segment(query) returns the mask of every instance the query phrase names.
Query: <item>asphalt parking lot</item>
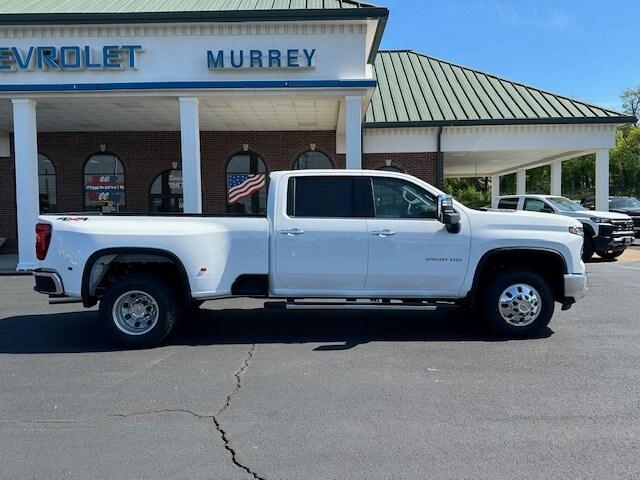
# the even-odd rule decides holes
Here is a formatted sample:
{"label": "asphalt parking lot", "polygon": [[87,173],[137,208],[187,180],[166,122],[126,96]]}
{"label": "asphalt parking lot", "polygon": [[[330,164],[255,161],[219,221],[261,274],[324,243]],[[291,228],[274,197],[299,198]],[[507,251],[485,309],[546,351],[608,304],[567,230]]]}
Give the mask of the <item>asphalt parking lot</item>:
{"label": "asphalt parking lot", "polygon": [[548,330],[539,339],[500,341],[487,335],[474,321],[449,314],[312,313],[263,311],[260,302],[248,300],[210,302],[163,347],[145,351],[118,351],[103,342],[96,330],[96,311],[83,311],[77,305],[49,306],[44,297],[31,292],[31,277],[0,277],[0,457],[2,478],[85,479],[345,479],[400,479],[639,478],[640,468],[640,261],[589,264],[591,290],[587,298],[569,311],[557,313]]}

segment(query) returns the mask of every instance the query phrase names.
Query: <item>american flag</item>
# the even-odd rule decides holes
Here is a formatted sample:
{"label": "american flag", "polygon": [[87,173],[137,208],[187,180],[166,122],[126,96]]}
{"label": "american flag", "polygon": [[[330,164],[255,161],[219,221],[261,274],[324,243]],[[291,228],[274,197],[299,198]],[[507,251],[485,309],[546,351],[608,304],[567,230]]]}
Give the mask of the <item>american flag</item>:
{"label": "american flag", "polygon": [[229,204],[235,203],[247,197],[251,196],[254,192],[258,191],[266,185],[266,175],[262,174],[232,174],[227,176],[228,188],[228,200]]}

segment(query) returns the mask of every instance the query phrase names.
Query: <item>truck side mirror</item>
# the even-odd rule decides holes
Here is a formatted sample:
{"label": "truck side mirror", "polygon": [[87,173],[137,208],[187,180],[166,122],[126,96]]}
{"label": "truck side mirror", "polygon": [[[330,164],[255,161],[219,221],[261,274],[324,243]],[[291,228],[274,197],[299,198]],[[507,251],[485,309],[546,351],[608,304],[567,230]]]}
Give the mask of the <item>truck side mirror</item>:
{"label": "truck side mirror", "polygon": [[460,222],[460,214],[456,212],[453,206],[453,200],[451,196],[444,194],[437,197],[437,217],[440,222],[444,224],[450,233],[458,233],[461,227]]}

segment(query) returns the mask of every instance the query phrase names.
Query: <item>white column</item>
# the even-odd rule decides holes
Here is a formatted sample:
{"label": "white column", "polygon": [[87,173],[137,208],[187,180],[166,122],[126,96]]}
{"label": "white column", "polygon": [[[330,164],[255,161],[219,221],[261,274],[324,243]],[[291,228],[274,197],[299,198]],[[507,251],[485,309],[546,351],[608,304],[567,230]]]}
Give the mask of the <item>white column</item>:
{"label": "white column", "polygon": [[515,192],[519,195],[522,195],[526,194],[526,171],[525,169],[521,169],[517,171],[517,192]]}
{"label": "white column", "polygon": [[562,161],[557,161],[551,164],[550,179],[550,195],[561,196],[562,194]]}
{"label": "white column", "polygon": [[346,120],[345,124],[346,136],[346,169],[362,169],[362,96],[345,96],[346,110]]}
{"label": "white column", "polygon": [[200,144],[199,103],[199,99],[195,97],[179,97],[180,109],[181,141],[184,206],[184,213],[202,213],[201,157]]}
{"label": "white column", "polygon": [[609,149],[601,149],[596,151],[596,156],[595,177],[596,183],[595,188],[596,210],[601,211],[609,211]]}
{"label": "white column", "polygon": [[500,195],[500,175],[493,175],[491,178],[491,208],[496,208],[498,203],[498,198]]}
{"label": "white column", "polygon": [[13,99],[13,119],[15,150],[16,194],[18,237],[18,248],[19,256],[17,270],[31,270],[37,267],[37,261],[35,255],[35,225],[38,221],[39,209],[38,160],[36,109],[36,102],[29,99]]}

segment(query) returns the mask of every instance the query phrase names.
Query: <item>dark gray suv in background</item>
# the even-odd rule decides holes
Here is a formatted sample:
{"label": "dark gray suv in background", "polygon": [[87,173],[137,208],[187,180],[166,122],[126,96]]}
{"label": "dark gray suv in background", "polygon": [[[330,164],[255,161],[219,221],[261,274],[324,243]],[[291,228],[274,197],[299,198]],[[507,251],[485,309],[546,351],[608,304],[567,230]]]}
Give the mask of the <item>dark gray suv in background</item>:
{"label": "dark gray suv in background", "polygon": [[[628,196],[611,196],[609,199],[609,211],[625,214],[631,217],[634,223],[635,238],[640,238],[640,200],[634,197]],[[591,210],[595,210],[595,201],[594,197],[588,197],[581,200],[581,205]]]}

